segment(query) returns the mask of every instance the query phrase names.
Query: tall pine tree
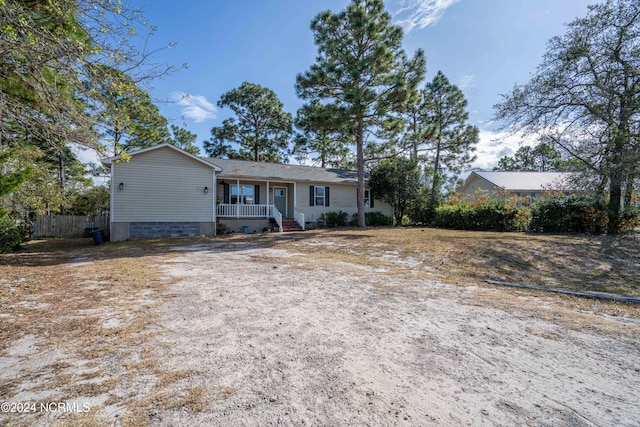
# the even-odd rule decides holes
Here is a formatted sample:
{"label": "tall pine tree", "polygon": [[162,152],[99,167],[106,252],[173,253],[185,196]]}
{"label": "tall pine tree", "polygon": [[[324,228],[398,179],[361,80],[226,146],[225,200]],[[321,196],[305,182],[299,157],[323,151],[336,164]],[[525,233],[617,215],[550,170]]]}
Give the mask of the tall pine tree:
{"label": "tall pine tree", "polygon": [[[258,161],[263,161],[280,163],[286,160],[287,149],[292,129],[292,117],[290,113],[284,112],[283,105],[276,95],[272,90],[253,83],[243,82],[240,87],[231,90],[223,94],[218,102],[218,107],[229,107],[237,117],[224,120],[222,127],[215,127],[211,129],[212,136],[211,140],[204,142],[205,151],[211,156],[218,156],[225,155],[230,157]],[[240,147],[237,151],[229,144],[234,143]]]}
{"label": "tall pine tree", "polygon": [[386,12],[382,0],[352,0],[345,10],[336,14],[330,11],[323,11],[313,19],[311,26],[318,51],[316,62],[309,70],[297,76],[296,91],[301,98],[331,105],[340,112],[338,116],[339,126],[345,126],[349,136],[355,141],[358,182],[357,202],[358,210],[358,226],[365,227],[364,192],[364,181],[365,169],[364,146],[368,136],[388,123],[392,113],[403,109],[412,87],[416,87],[425,74],[425,61],[423,53],[420,49],[410,61],[402,48],[403,33],[401,28],[392,24],[390,15]]}
{"label": "tall pine tree", "polygon": [[427,84],[422,94],[422,109],[426,126],[428,130],[424,147],[426,151],[426,166],[433,175],[430,196],[430,204],[436,204],[440,194],[441,187],[445,180],[445,171],[456,173],[475,160],[474,150],[479,138],[479,132],[477,128],[466,123],[468,119],[467,102],[462,91],[450,82],[440,70],[431,82]]}

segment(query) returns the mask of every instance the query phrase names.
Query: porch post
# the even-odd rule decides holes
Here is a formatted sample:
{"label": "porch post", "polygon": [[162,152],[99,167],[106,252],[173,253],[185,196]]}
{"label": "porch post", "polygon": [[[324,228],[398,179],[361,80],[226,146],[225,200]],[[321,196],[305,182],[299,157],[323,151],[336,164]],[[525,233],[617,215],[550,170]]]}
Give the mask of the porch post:
{"label": "porch post", "polygon": [[269,196],[269,180],[267,180],[266,183],[266,217],[269,218],[269,203],[270,205]]}
{"label": "porch post", "polygon": [[293,187],[294,196],[293,199],[294,199],[293,201],[294,211],[297,207],[297,188],[296,183],[294,180]]}
{"label": "porch post", "polygon": [[217,225],[216,227],[217,219],[217,179],[215,169],[213,172],[213,184],[212,182],[213,188],[212,186],[213,192],[212,190],[213,198],[213,216],[214,230],[213,232],[215,237],[217,234]]}
{"label": "porch post", "polygon": [[240,207],[239,207],[241,199],[241,193],[240,182],[238,178],[237,180],[237,197],[236,210],[238,220],[240,217]]}

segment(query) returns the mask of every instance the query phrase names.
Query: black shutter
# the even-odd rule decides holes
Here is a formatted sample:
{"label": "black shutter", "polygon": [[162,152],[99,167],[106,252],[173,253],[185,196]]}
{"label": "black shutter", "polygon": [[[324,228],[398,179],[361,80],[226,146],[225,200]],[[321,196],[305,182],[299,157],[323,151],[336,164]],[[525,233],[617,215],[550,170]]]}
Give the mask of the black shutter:
{"label": "black shutter", "polygon": [[330,206],[330,191],[329,187],[325,187],[325,206]]}
{"label": "black shutter", "polygon": [[374,208],[374,195],[373,190],[370,189],[369,191],[370,197],[370,207],[373,208]]}
{"label": "black shutter", "polygon": [[260,186],[258,185],[254,185],[254,203],[256,204],[260,204]]}
{"label": "black shutter", "polygon": [[224,204],[228,204],[230,203],[229,196],[229,184],[225,183],[223,185],[223,202]]}
{"label": "black shutter", "polygon": [[315,206],[315,195],[314,186],[310,186],[309,189],[309,206]]}

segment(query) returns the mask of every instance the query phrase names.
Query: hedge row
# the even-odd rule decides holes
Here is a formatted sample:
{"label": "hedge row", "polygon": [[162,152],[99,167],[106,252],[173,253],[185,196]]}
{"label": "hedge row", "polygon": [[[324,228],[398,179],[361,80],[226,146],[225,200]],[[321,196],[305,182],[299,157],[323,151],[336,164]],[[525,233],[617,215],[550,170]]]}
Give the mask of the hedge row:
{"label": "hedge row", "polygon": [[596,199],[588,197],[572,195],[560,198],[544,198],[535,203],[531,208],[531,220],[529,224],[529,230],[533,231],[550,232],[581,232],[593,234],[601,234],[607,232],[608,216],[606,203],[601,199]]}
{"label": "hedge row", "polygon": [[[324,226],[329,228],[348,225],[348,213],[340,210],[324,213],[319,217],[323,220]],[[379,211],[374,212],[369,212],[365,213],[365,222],[367,226],[385,226],[393,224],[393,217],[385,215]],[[353,224],[357,224],[357,214],[353,214],[351,221]]]}
{"label": "hedge row", "polygon": [[508,203],[504,200],[499,200],[488,199],[476,204],[462,203],[451,205],[444,205],[436,208],[432,221],[432,225],[436,227],[469,230],[479,230],[506,231],[523,230],[525,226],[522,222],[522,215],[521,210]]}
{"label": "hedge row", "polygon": [[[436,209],[430,225],[443,228],[486,231],[517,231],[558,232],[581,232],[595,234],[601,234],[607,232],[608,217],[606,204],[603,200],[586,196],[569,195],[558,198],[544,198],[540,199],[530,207],[517,207],[505,200],[486,199],[475,203],[461,202],[457,204],[440,206]],[[636,212],[623,219],[623,228],[630,229],[637,225],[640,215]]]}

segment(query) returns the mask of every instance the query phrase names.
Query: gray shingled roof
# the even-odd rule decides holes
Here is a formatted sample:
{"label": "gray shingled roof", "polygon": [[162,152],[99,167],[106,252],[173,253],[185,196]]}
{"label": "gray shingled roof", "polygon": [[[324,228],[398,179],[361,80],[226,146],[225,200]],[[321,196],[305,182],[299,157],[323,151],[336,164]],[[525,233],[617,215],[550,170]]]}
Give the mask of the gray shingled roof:
{"label": "gray shingled roof", "polygon": [[285,181],[294,181],[298,182],[302,181],[330,183],[357,184],[357,171],[296,165],[270,163],[241,160],[213,158],[201,158],[204,160],[218,167],[222,170],[219,174],[219,178],[227,178],[231,179],[240,178],[246,178],[262,180]]}
{"label": "gray shingled roof", "polygon": [[496,171],[474,171],[474,173],[500,188],[513,191],[529,191],[552,190],[561,190],[569,187],[569,181],[572,175],[571,173],[563,172],[518,172]]}

